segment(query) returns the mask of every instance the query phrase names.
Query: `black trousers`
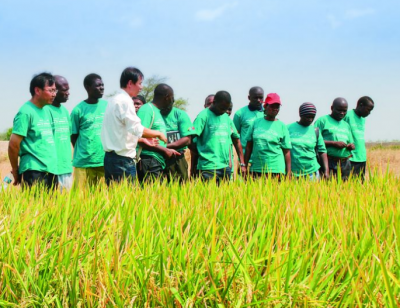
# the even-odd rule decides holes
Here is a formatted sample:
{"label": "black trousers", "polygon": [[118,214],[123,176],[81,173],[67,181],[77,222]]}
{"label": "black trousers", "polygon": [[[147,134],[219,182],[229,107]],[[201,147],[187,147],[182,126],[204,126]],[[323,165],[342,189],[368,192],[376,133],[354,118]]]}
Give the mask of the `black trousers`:
{"label": "black trousers", "polygon": [[138,178],[140,182],[142,182],[152,180],[163,180],[164,175],[163,168],[160,162],[155,158],[151,156],[143,155],[141,155],[141,159],[138,164],[137,171]]}
{"label": "black trousers", "polygon": [[328,159],[329,171],[332,176],[337,177],[338,173],[338,169],[340,168],[341,172],[341,176],[342,180],[346,181],[350,175],[351,169],[351,165],[349,160],[347,159],[348,160],[339,159],[328,156]]}
{"label": "black trousers", "polygon": [[180,183],[184,182],[188,180],[188,164],[185,158],[184,152],[181,152],[181,156],[174,157],[168,160],[166,160],[166,167],[164,171],[169,182],[175,180],[179,180]]}
{"label": "black trousers", "polygon": [[50,173],[37,171],[33,170],[28,170],[23,173],[22,174],[22,182],[23,186],[30,187],[37,184],[42,185],[46,188],[49,189],[56,189],[58,186],[58,176],[54,174]]}
{"label": "black trousers", "polygon": [[365,180],[366,162],[351,162],[351,169],[353,173],[353,176],[358,177],[360,177],[363,182]]}

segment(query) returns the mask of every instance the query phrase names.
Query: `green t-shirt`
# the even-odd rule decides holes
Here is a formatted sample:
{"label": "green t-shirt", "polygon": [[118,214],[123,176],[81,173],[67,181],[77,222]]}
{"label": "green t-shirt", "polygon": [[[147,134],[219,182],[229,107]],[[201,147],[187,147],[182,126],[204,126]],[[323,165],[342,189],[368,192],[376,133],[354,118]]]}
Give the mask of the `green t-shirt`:
{"label": "green t-shirt", "polygon": [[195,132],[197,136],[197,149],[199,154],[197,170],[215,170],[225,168],[232,166],[231,156],[232,146],[232,138],[240,138],[234,125],[233,122],[227,114],[224,114],[220,116],[215,115],[210,109],[206,108],[198,114],[194,122]]}
{"label": "green t-shirt", "polygon": [[265,173],[277,173],[286,174],[286,168],[283,149],[291,149],[291,144],[288,130],[285,124],[279,120],[273,121],[269,121],[263,118],[261,118],[254,121],[251,127],[248,131],[246,142],[251,141],[253,142],[253,148],[251,157],[252,163],[250,171]]}
{"label": "green t-shirt", "polygon": [[49,108],[40,108],[34,105],[31,101],[27,101],[20,109],[14,119],[12,133],[24,137],[21,142],[19,154],[20,158],[19,167],[19,173],[21,174],[27,170],[31,170],[50,173],[57,174],[57,165],[56,148],[53,135],[52,125],[51,124],[52,120]]}
{"label": "green t-shirt", "polygon": [[101,141],[101,132],[104,115],[108,101],[103,100],[99,100],[97,104],[89,104],[83,101],[76,106],[71,112],[72,134],[79,134],[74,148],[73,165],[75,167],[82,168],[99,167],[104,165],[104,157],[105,153]]}
{"label": "green t-shirt", "polygon": [[296,176],[305,175],[313,173],[318,171],[320,167],[317,161],[316,153],[315,149],[317,146],[317,151],[321,153],[321,152],[326,153],[326,148],[320,131],[319,133],[318,144],[314,125],[307,126],[303,126],[296,122],[287,126],[292,146],[291,153],[291,167],[292,173]]}
{"label": "green t-shirt", "polygon": [[45,108],[50,108],[50,113],[52,117],[52,122],[55,145],[56,145],[57,159],[57,165],[58,169],[57,174],[60,175],[65,174],[72,173],[72,160],[71,135],[71,125],[69,113],[67,109],[63,106],[57,107],[50,105]]}
{"label": "green t-shirt", "polygon": [[[351,132],[350,126],[344,120],[338,121],[334,119],[329,115],[326,115],[321,117],[315,122],[315,126],[319,127],[322,136],[325,141],[341,141],[347,144],[354,143],[353,138]],[[351,155],[351,151],[345,148],[343,149],[339,149],[335,147],[330,146],[326,147],[328,156],[336,157],[341,158],[346,158]]]}
{"label": "green t-shirt", "polygon": [[365,118],[361,117],[356,114],[354,110],[350,110],[347,114],[344,119],[350,126],[355,146],[355,150],[352,152],[353,156],[349,161],[358,162],[365,162],[367,159],[367,153],[365,143]]}
{"label": "green t-shirt", "polygon": [[245,138],[246,138],[248,130],[250,129],[252,124],[256,119],[263,118],[264,116],[264,112],[263,110],[259,111],[260,110],[251,111],[248,106],[245,106],[240,109],[235,113],[233,121],[237,130],[241,137],[240,136],[240,141],[243,148],[243,152],[245,152],[245,150],[247,142]]}
{"label": "green t-shirt", "polygon": [[[166,135],[166,124],[159,110],[153,103],[149,102],[142,106],[139,110],[137,115],[141,120],[141,124],[145,127],[154,130],[159,131]],[[166,167],[165,159],[163,155],[157,152],[147,150],[143,149],[140,155],[145,155],[153,157],[158,161],[159,161],[163,169]],[[159,146],[166,147],[166,145],[163,141],[159,140]],[[153,120],[153,124],[151,124]]]}
{"label": "green t-shirt", "polygon": [[[166,126],[167,137],[168,143],[172,143],[184,137],[189,136],[194,134],[194,128],[192,123],[189,117],[185,111],[179,109],[174,107],[169,114],[165,116],[163,114],[162,116],[165,122]],[[183,147],[177,151],[183,151],[188,147]]]}

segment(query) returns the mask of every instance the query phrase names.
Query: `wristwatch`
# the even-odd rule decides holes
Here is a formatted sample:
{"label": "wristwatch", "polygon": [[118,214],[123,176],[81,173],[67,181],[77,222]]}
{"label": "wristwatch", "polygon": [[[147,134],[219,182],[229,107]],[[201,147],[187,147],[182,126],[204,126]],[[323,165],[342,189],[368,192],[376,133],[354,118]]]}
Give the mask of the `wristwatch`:
{"label": "wristwatch", "polygon": [[241,168],[242,167],[246,167],[246,164],[242,163],[240,163]]}

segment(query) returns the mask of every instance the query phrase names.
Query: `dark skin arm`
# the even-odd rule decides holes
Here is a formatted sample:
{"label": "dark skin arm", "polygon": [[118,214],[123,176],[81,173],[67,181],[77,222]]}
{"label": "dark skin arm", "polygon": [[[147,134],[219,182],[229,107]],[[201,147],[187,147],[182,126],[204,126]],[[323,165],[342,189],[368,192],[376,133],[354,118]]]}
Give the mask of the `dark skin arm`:
{"label": "dark skin arm", "polygon": [[73,146],[74,148],[76,143],[76,142],[78,138],[78,134],[72,134],[71,137],[71,142]]}
{"label": "dark skin arm", "polygon": [[8,150],[8,154],[10,162],[12,169],[12,174],[14,178],[13,186],[20,184],[21,179],[19,174],[19,170],[18,159],[20,148],[20,144],[23,140],[23,136],[12,134],[10,138]]}
{"label": "dark skin arm", "polygon": [[328,147],[334,147],[340,149],[348,148],[346,149],[350,150],[354,150],[355,149],[355,145],[353,143],[347,144],[345,142],[339,141],[329,141],[325,140],[325,146]]}
{"label": "dark skin arm", "polygon": [[[245,162],[244,158],[243,153],[242,145],[241,144],[239,138],[235,138],[233,137],[231,138],[236,151],[239,159],[239,163],[244,164]],[[247,165],[245,166],[241,166],[241,168],[240,169],[242,174],[246,174],[247,170]]]}
{"label": "dark skin arm", "polygon": [[168,159],[174,156],[175,155],[180,156],[181,154],[175,150],[173,149],[169,149],[158,145],[154,146],[150,146],[149,144],[143,142],[139,142],[139,145],[144,149],[162,154],[164,157],[164,158]]}
{"label": "dark skin arm", "polygon": [[198,155],[196,143],[193,143],[192,141],[195,136],[191,136],[191,141],[188,147],[189,147],[191,159],[190,164],[191,164],[190,173],[190,177],[195,177],[197,171]]}
{"label": "dark skin arm", "polygon": [[326,153],[321,152],[319,153],[322,160],[323,167],[322,165],[321,167],[323,168],[324,172],[323,174],[324,178],[328,179],[329,177],[329,171],[328,160],[327,153]]}
{"label": "dark skin arm", "polygon": [[291,160],[290,149],[282,149],[283,151],[285,162],[286,173],[286,177],[291,178]]}
{"label": "dark skin arm", "polygon": [[253,148],[253,141],[247,141],[247,143],[245,153],[244,162],[247,168],[252,152]]}
{"label": "dark skin arm", "polygon": [[187,136],[167,145],[167,148],[172,149],[176,149],[174,150],[180,149],[186,146],[189,146],[190,142],[191,144],[191,140],[190,136]]}

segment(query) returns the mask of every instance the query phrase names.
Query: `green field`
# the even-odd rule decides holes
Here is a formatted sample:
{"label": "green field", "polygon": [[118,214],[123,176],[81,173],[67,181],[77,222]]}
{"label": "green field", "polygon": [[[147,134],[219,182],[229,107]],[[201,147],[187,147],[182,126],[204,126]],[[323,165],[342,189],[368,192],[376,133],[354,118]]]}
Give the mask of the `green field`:
{"label": "green field", "polygon": [[285,307],[397,307],[400,303],[400,180],[393,175],[376,175],[363,185],[357,181],[315,183],[291,181],[281,182],[260,180],[256,181],[227,183],[218,187],[211,183],[194,182],[183,186],[162,184],[141,187],[124,184],[107,190],[103,184],[96,188],[81,189],[68,194],[49,194],[40,189],[25,191],[14,189],[0,192],[0,263],[1,267],[0,290],[0,307],[7,307]]}

